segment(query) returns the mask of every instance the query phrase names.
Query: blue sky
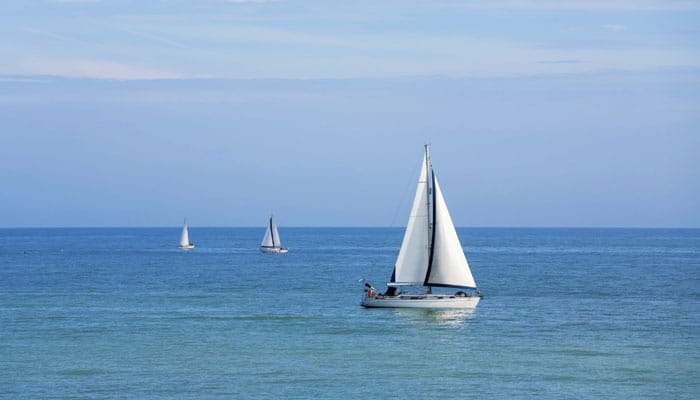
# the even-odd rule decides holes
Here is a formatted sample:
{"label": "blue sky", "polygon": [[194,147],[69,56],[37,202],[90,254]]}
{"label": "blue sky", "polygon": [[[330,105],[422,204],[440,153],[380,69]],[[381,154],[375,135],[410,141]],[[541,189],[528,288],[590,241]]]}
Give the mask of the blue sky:
{"label": "blue sky", "polygon": [[211,0],[194,1],[30,0],[0,3],[0,115],[3,143],[0,147],[0,226],[166,226],[179,224],[185,215],[193,226],[259,226],[274,211],[281,226],[400,226],[405,223],[424,142],[433,143],[434,164],[457,226],[599,226],[700,227],[700,131],[700,1],[356,1],[352,2]]}

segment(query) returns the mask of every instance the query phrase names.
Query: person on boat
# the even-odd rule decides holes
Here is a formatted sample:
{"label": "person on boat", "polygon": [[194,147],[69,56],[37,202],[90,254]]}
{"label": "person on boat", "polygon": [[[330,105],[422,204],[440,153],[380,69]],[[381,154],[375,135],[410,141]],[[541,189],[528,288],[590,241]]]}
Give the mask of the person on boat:
{"label": "person on boat", "polygon": [[367,283],[365,283],[365,293],[366,291],[367,295],[369,298],[373,298],[376,293],[378,293],[378,292],[371,284]]}

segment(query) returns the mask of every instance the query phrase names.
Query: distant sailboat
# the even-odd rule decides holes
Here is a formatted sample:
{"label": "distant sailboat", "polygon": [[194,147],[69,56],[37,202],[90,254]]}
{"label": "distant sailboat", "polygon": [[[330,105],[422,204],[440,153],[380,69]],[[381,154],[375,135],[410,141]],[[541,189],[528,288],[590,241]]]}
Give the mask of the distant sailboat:
{"label": "distant sailboat", "polygon": [[185,219],[184,223],[178,248],[185,250],[190,249],[194,249],[195,245],[189,241],[188,228],[187,224]]}
{"label": "distant sailboat", "polygon": [[268,222],[266,231],[264,237],[260,246],[260,250],[264,253],[287,253],[289,249],[281,247],[281,243],[277,226],[274,220],[274,216],[271,215]]}
{"label": "distant sailboat", "polygon": [[[364,294],[361,305],[367,307],[414,308],[475,308],[481,298],[468,264],[434,172],[430,163],[429,146],[426,145],[422,168],[420,173],[417,190],[398,257],[386,293],[380,294],[370,283],[365,283]],[[459,288],[455,294],[432,294],[432,287]],[[397,288],[413,287],[415,293],[397,293]],[[431,180],[427,172],[431,171]]]}

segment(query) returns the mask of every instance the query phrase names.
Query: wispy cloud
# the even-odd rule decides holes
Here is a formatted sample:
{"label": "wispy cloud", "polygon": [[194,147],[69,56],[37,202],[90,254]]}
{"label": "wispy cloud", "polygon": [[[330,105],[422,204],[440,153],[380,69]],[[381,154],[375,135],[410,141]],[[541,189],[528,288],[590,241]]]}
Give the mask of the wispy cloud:
{"label": "wispy cloud", "polygon": [[50,3],[98,3],[102,1],[103,0],[46,0]]}
{"label": "wispy cloud", "polygon": [[276,3],[280,1],[281,0],[223,0],[228,3],[239,4],[246,4],[251,3],[255,4]]}
{"label": "wispy cloud", "polygon": [[34,77],[10,76],[6,76],[0,75],[0,82],[9,82],[16,83],[20,82],[24,83],[31,82],[42,82],[45,80]]}
{"label": "wispy cloud", "polygon": [[30,28],[23,28],[22,31],[29,33],[33,35],[47,39],[51,41],[58,41],[63,42],[67,45],[72,47],[79,46],[86,46],[94,48],[100,48],[107,49],[108,47],[95,41],[91,41],[78,38],[71,36],[64,35],[42,29]]}
{"label": "wispy cloud", "polygon": [[107,61],[84,59],[52,59],[35,58],[22,60],[18,66],[18,72],[23,75],[42,75],[75,78],[112,79],[134,80],[145,79],[177,79],[187,77],[181,74],[165,71],[150,69],[126,64]]}
{"label": "wispy cloud", "polygon": [[190,47],[183,44],[179,42],[169,39],[165,37],[148,33],[142,31],[138,31],[133,29],[123,28],[122,31],[128,34],[132,35],[141,39],[145,39],[159,44],[162,44],[176,48],[183,49],[191,49]]}
{"label": "wispy cloud", "polygon": [[617,32],[623,31],[627,28],[625,26],[617,24],[605,24],[601,26],[604,30],[608,31]]}
{"label": "wispy cloud", "polygon": [[[509,76],[570,73],[616,69],[635,71],[682,65],[699,66],[700,58],[681,49],[656,47],[638,48],[553,48],[506,40],[489,40],[462,34],[418,33],[371,33],[316,35],[303,31],[254,27],[214,27],[194,26],[187,29],[161,30],[146,33],[132,29],[126,31],[143,41],[151,42],[150,48],[159,53],[157,67],[144,67],[139,57],[122,57],[116,52],[103,57],[71,55],[35,56],[24,55],[16,65],[5,65],[1,72],[14,75],[43,75],[108,79],[169,79],[207,77],[230,78],[352,78],[414,76]],[[218,46],[199,48],[197,43],[214,43]],[[257,51],[226,51],[236,49],[253,48]],[[182,62],[182,53],[190,54],[187,62]],[[299,58],[296,48],[305,55]],[[191,39],[195,34],[199,35],[196,40]]]}
{"label": "wispy cloud", "polygon": [[[33,12],[11,24],[7,30],[15,36],[0,47],[0,73],[22,75],[37,74],[114,79],[149,79],[203,76],[226,78],[344,78],[414,76],[505,76],[609,70],[645,70],[665,67],[700,66],[700,55],[695,50],[698,40],[682,30],[693,31],[691,17],[677,17],[678,24],[663,24],[653,29],[635,22],[641,17],[651,21],[663,21],[686,13],[649,12],[642,15],[611,10],[700,8],[700,0],[388,0],[381,2],[362,0],[331,5],[311,0],[296,0],[283,7],[254,6],[278,0],[214,0],[157,2],[148,7],[138,7],[139,0],[101,0],[97,6],[84,6],[79,14],[71,7],[52,7],[66,11],[46,18]],[[556,23],[543,23],[537,11],[532,19],[525,12],[514,25],[511,13],[476,13],[470,9],[551,10]],[[98,1],[94,0],[26,0],[44,5],[51,1]],[[577,13],[570,10],[603,10],[599,13]],[[484,23],[468,23],[471,19],[484,19]],[[236,7],[248,3],[252,7]]]}
{"label": "wispy cloud", "polygon": [[577,64],[585,62],[581,60],[575,60],[571,59],[573,60],[546,60],[538,61],[538,63],[543,64]]}
{"label": "wispy cloud", "polygon": [[436,1],[429,1],[433,4],[438,4],[468,9],[526,10],[565,10],[600,11],[616,11],[625,10],[632,11],[637,10],[641,11],[646,10],[700,10],[700,1],[696,0],[475,0],[471,1],[455,0],[440,0]]}

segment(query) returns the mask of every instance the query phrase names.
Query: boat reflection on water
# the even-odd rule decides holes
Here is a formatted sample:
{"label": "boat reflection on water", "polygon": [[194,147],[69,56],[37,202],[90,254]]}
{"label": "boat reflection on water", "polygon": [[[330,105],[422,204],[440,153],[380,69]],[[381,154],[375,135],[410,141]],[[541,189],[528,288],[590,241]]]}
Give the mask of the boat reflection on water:
{"label": "boat reflection on water", "polygon": [[445,309],[395,308],[391,311],[397,316],[406,320],[412,324],[429,324],[441,326],[462,326],[466,322],[474,317],[476,313],[476,309]]}

